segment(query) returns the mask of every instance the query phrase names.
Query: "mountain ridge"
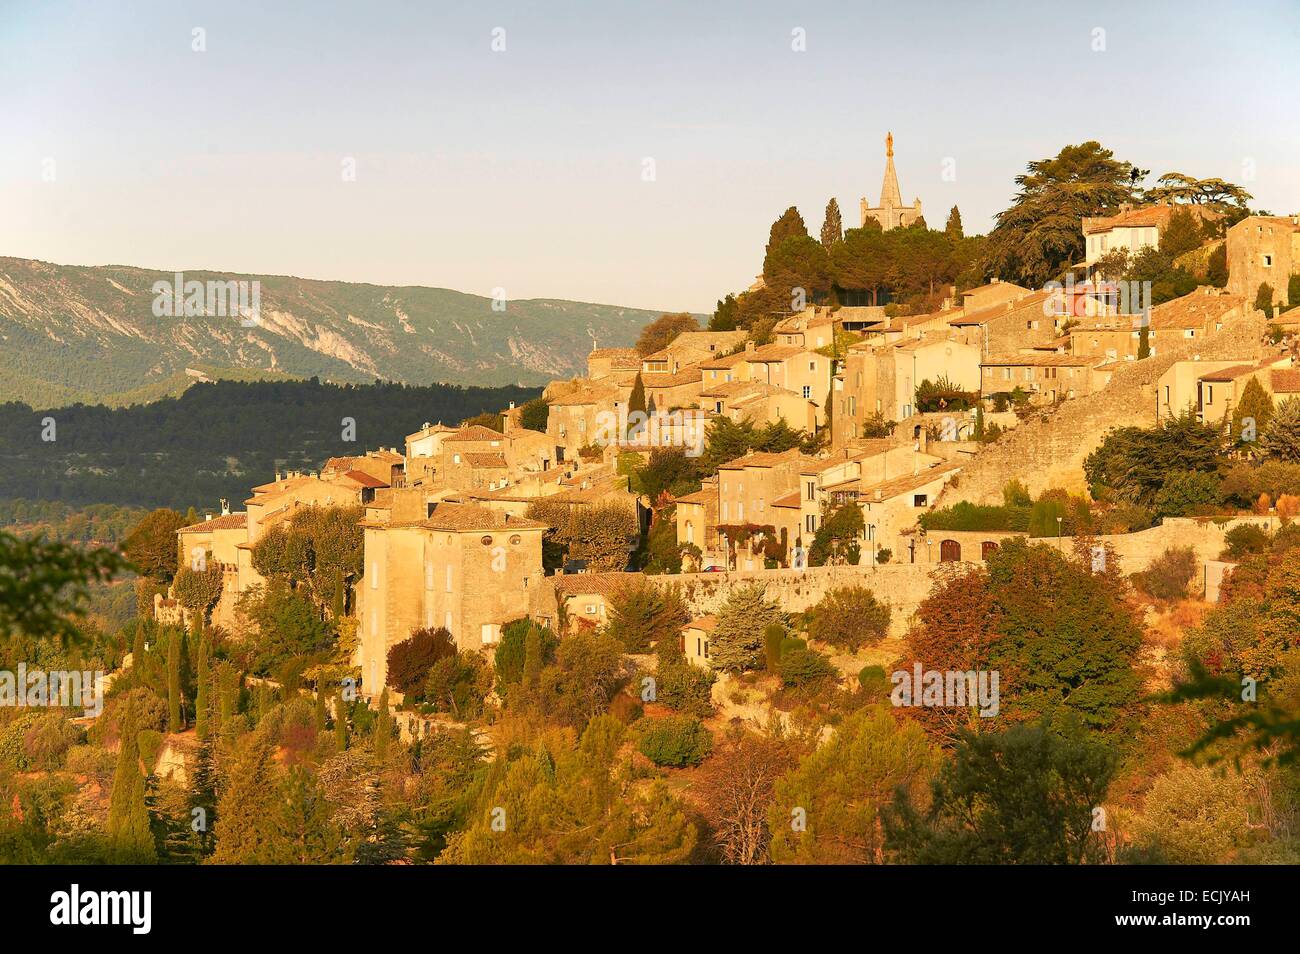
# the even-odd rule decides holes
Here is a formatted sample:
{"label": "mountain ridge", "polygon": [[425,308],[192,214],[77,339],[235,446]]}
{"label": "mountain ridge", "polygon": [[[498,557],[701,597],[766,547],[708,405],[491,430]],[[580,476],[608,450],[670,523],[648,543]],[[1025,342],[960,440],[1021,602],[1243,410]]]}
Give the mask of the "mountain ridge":
{"label": "mountain ridge", "polygon": [[386,380],[410,384],[533,385],[582,373],[591,347],[630,346],[643,326],[663,312],[560,299],[505,300],[504,310],[493,310],[494,299],[446,289],[202,270],[181,271],[184,281],[258,283],[261,321],[253,328],[207,304],[201,313],[155,315],[156,283],[173,284],[177,272],[118,265],[70,265],[0,256],[0,398],[45,408],[73,403],[118,403],[131,393],[175,390],[162,383],[194,366],[352,383]]}

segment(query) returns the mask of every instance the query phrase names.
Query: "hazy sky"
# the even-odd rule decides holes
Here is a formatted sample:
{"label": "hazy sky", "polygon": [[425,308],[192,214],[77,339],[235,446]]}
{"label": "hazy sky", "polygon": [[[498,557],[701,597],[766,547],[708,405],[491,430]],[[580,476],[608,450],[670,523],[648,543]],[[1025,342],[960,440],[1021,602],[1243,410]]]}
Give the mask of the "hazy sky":
{"label": "hazy sky", "polygon": [[[1243,181],[1261,207],[1280,213],[1300,210],[1300,1],[1140,2],[644,2],[553,3],[237,2],[0,1],[0,254],[68,263],[211,269],[383,283],[443,286],[485,295],[502,286],[510,298],[557,297],[653,308],[711,311],[715,299],[754,280],[771,220],[795,203],[816,235],[828,197],[838,197],[847,227],[858,225],[858,197],[879,198],[885,131],[893,129],[903,199],[922,198],[928,223],[939,228],[956,202],[969,232],[984,231],[1008,201],[1024,164],[1091,137],[1142,167]],[[794,29],[806,30],[806,52],[791,50]],[[497,27],[505,29],[505,52],[490,49]],[[206,52],[194,52],[194,28],[205,30]],[[955,159],[955,182],[942,179],[945,158]],[[654,159],[655,181],[642,181],[645,158]],[[355,159],[356,181],[343,181],[347,158]],[[1100,27],[1106,50],[1093,51]]]}

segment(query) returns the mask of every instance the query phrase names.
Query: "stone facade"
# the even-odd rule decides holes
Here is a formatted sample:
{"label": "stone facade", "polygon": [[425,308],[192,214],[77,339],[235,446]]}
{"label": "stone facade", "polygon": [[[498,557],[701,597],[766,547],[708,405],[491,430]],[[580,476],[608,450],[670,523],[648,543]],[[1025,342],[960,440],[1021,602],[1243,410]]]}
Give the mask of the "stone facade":
{"label": "stone facade", "polygon": [[[1228,291],[1245,298],[1253,306],[1260,284],[1268,284],[1272,289],[1274,306],[1286,307],[1289,279],[1292,274],[1300,273],[1300,215],[1287,217],[1249,216],[1230,228],[1227,233]],[[1300,303],[1292,301],[1289,305],[1294,306]]]}

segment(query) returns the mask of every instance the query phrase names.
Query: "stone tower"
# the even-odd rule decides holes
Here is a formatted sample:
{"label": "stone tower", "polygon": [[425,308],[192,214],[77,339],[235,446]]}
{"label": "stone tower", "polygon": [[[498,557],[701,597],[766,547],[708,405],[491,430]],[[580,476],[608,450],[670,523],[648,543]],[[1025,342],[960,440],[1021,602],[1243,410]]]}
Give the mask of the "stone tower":
{"label": "stone tower", "polygon": [[907,226],[917,221],[922,216],[922,207],[919,198],[910,206],[904,206],[899,186],[893,158],[893,137],[891,131],[886,137],[886,166],[878,207],[870,207],[865,197],[860,199],[861,224],[865,226],[866,222],[870,219],[877,221],[884,231]]}

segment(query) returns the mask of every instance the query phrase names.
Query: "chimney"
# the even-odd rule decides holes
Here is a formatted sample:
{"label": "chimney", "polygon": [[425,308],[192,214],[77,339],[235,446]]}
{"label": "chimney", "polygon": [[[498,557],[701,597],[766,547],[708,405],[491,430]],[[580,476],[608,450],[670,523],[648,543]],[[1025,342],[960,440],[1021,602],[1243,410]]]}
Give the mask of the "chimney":
{"label": "chimney", "polygon": [[882,500],[883,498],[882,490],[879,488],[877,488],[874,493],[875,499],[878,502]]}
{"label": "chimney", "polygon": [[755,342],[751,339],[747,339],[745,346],[745,350],[747,353],[751,353],[755,351]]}
{"label": "chimney", "polygon": [[226,516],[230,515],[229,502],[227,498],[220,498],[221,515]]}

